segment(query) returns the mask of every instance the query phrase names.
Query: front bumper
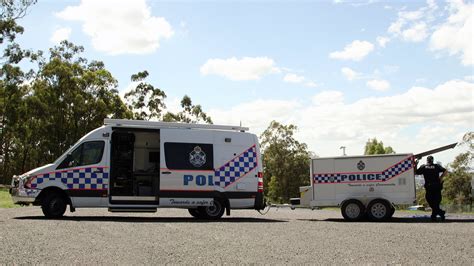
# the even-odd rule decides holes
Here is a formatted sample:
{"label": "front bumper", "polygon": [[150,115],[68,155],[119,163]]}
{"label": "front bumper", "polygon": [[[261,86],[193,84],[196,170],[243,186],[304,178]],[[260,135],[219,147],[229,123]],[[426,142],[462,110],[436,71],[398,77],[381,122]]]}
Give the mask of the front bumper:
{"label": "front bumper", "polygon": [[10,192],[12,199],[15,204],[27,204],[34,203],[36,199],[40,192],[40,190],[36,189],[28,189],[24,188],[20,187],[14,187],[10,188]]}

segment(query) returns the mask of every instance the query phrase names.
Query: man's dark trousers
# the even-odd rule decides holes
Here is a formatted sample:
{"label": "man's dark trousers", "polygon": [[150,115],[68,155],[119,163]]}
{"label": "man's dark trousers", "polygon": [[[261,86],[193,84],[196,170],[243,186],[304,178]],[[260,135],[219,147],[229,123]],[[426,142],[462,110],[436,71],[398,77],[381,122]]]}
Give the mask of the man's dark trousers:
{"label": "man's dark trousers", "polygon": [[432,217],[436,217],[436,215],[444,215],[444,212],[440,210],[440,205],[442,198],[441,192],[442,188],[442,185],[438,183],[433,183],[431,184],[427,184],[425,185],[426,193],[426,197],[425,197],[432,210]]}

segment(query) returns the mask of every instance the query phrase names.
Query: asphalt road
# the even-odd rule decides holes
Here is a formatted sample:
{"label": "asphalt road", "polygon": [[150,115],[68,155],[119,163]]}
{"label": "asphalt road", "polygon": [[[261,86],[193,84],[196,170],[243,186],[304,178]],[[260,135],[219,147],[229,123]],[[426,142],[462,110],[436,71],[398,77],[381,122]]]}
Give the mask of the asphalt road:
{"label": "asphalt road", "polygon": [[414,264],[425,263],[474,265],[474,216],[448,215],[446,223],[432,223],[426,218],[400,213],[391,222],[379,223],[366,222],[348,223],[343,221],[338,211],[300,209],[293,211],[285,208],[273,209],[265,216],[250,210],[232,212],[232,216],[216,221],[199,221],[190,217],[186,210],[162,209],[153,214],[123,214],[109,213],[104,209],[79,209],[74,213],[66,213],[67,217],[62,220],[45,220],[38,206],[12,209],[0,209],[0,250],[2,264],[141,264],[240,263],[293,264],[297,263],[326,264],[352,263],[363,264]]}

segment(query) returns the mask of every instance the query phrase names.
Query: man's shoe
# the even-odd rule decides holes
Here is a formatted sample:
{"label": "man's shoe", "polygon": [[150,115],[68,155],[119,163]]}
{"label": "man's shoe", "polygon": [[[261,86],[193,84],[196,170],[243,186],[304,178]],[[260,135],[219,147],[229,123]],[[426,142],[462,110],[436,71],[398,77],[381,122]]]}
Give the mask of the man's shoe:
{"label": "man's shoe", "polygon": [[441,211],[440,213],[441,221],[443,221],[444,223],[445,219],[445,214],[446,212],[445,211]]}
{"label": "man's shoe", "polygon": [[436,222],[437,221],[436,216],[437,215],[431,215],[431,221]]}

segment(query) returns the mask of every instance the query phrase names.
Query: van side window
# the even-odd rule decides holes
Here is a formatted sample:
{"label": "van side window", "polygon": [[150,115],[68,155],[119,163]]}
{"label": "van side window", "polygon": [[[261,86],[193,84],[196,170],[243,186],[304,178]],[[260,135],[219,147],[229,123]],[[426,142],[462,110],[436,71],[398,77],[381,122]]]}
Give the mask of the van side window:
{"label": "van side window", "polygon": [[213,155],[213,144],[189,143],[178,143],[168,142],[164,143],[165,155],[165,159],[166,165],[168,169],[181,170],[214,170]]}
{"label": "van side window", "polygon": [[68,155],[60,164],[57,169],[61,169],[65,168],[82,166],[95,164],[100,162],[102,158],[104,147],[104,141],[90,141],[88,142],[84,142]]}

